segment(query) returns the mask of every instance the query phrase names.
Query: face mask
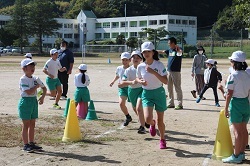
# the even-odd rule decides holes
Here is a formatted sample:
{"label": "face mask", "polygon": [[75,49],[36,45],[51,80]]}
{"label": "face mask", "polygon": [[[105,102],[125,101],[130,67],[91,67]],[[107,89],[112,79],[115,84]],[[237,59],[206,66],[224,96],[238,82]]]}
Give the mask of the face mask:
{"label": "face mask", "polygon": [[203,54],[203,51],[198,51],[199,54]]}
{"label": "face mask", "polygon": [[61,47],[61,49],[63,52],[66,48],[67,47]]}

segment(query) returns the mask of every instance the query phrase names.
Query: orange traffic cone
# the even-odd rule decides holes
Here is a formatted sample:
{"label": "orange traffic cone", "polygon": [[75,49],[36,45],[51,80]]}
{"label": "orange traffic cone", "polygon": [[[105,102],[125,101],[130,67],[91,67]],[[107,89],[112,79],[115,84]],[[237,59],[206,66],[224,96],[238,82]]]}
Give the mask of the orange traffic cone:
{"label": "orange traffic cone", "polygon": [[223,160],[221,159],[226,158],[232,155],[233,153],[233,146],[231,137],[229,127],[227,118],[225,116],[225,111],[223,110],[221,110],[220,113],[218,125],[216,138],[214,146],[214,150],[213,152],[212,159],[219,160]]}
{"label": "orange traffic cone", "polygon": [[64,135],[62,139],[63,142],[74,141],[78,141],[82,139],[82,138],[79,125],[78,119],[76,113],[76,109],[74,100],[71,100],[70,102],[69,109],[67,117],[65,126]]}

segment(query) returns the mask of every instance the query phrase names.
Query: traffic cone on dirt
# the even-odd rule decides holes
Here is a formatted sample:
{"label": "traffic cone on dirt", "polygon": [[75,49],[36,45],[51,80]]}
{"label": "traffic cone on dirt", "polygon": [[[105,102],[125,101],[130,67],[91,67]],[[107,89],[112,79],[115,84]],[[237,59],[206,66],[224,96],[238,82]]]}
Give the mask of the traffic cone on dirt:
{"label": "traffic cone on dirt", "polygon": [[77,116],[80,118],[85,119],[88,112],[88,108],[87,104],[86,107],[84,102],[79,102],[77,106]]}
{"label": "traffic cone on dirt", "polygon": [[225,116],[225,111],[223,110],[221,110],[220,113],[218,125],[217,131],[216,138],[214,146],[214,150],[213,152],[212,159],[219,160],[223,160],[221,159],[226,158],[232,155],[233,153],[233,146],[231,137],[229,127],[227,118]]}
{"label": "traffic cone on dirt", "polygon": [[70,103],[70,98],[67,98],[66,105],[65,107],[63,116],[66,117],[67,117],[69,107]]}
{"label": "traffic cone on dirt", "polygon": [[63,142],[74,141],[78,141],[82,139],[82,138],[79,125],[78,119],[76,113],[76,109],[74,100],[71,100],[70,102],[68,115],[66,121],[64,133],[64,135],[62,139]]}
{"label": "traffic cone on dirt", "polygon": [[96,113],[93,101],[91,99],[90,102],[88,110],[87,116],[85,120],[94,120],[98,119]]}

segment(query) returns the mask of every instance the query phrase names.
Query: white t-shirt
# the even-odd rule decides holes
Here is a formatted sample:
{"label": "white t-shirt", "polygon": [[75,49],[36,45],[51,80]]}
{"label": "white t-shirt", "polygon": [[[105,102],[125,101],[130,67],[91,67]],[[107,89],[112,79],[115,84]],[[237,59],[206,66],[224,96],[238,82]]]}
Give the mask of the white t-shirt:
{"label": "white t-shirt", "polygon": [[[141,78],[144,79],[147,83],[147,85],[145,86],[142,85],[142,88],[145,89],[149,90],[156,89],[162,86],[163,85],[161,81],[154,75],[146,71],[146,64],[145,62],[138,65],[137,70],[137,76],[140,80]],[[159,61],[154,60],[152,64],[148,66],[157,72],[162,76],[168,75],[165,67],[163,63]]]}
{"label": "white t-shirt", "polygon": [[123,75],[124,75],[125,70],[123,66],[123,65],[119,66],[118,66],[116,70],[116,76],[120,77],[119,78],[118,83],[121,83]]}
{"label": "white t-shirt", "polygon": [[82,75],[84,74],[81,73],[77,73],[79,74],[75,74],[74,79],[74,83],[76,87],[86,87],[90,84],[90,80],[88,75],[85,74],[85,82],[83,85],[82,80]]}
{"label": "white t-shirt", "polygon": [[58,72],[58,70],[62,68],[60,61],[58,59],[54,60],[52,58],[48,60],[45,64],[44,69],[48,71],[48,73],[54,76],[53,80],[54,79],[57,78]]}
{"label": "white t-shirt", "polygon": [[25,75],[24,75],[20,78],[19,85],[20,93],[21,97],[33,97],[37,96],[37,91],[35,91],[35,93],[31,95],[28,95],[25,91],[30,89],[37,85],[38,84],[41,86],[39,87],[44,87],[44,85],[42,81],[41,81],[39,77],[33,76],[30,78]]}
{"label": "white t-shirt", "polygon": [[[125,70],[124,74],[122,78],[123,81],[129,80],[127,81],[132,81],[136,79],[136,74],[137,70],[134,66],[133,64],[132,66],[131,66]],[[142,87],[142,85],[138,83],[136,84],[132,85],[128,85],[132,88],[138,88]]]}
{"label": "white t-shirt", "polygon": [[229,76],[227,80],[227,83],[225,87],[227,89],[233,90],[233,97],[240,98],[245,98],[249,96],[250,88],[250,77],[247,73],[246,71],[236,71],[229,75]]}

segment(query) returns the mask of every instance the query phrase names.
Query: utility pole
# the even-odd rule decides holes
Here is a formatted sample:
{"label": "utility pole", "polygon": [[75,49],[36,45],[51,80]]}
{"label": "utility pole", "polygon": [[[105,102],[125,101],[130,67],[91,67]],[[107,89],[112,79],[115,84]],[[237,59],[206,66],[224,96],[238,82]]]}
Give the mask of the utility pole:
{"label": "utility pole", "polygon": [[182,28],[181,39],[181,46],[184,53],[184,49],[183,38],[184,34],[183,36],[183,30]]}
{"label": "utility pole", "polygon": [[157,31],[158,30],[154,29],[154,44],[156,48],[156,39]]}
{"label": "utility pole", "polygon": [[241,27],[241,34],[240,47],[241,52],[243,48],[242,49],[243,45],[243,29]]}
{"label": "utility pole", "polygon": [[125,35],[124,36],[126,41],[126,25],[127,27],[126,18],[126,2],[125,4],[125,10],[124,8],[125,12],[124,10],[125,14]]}

